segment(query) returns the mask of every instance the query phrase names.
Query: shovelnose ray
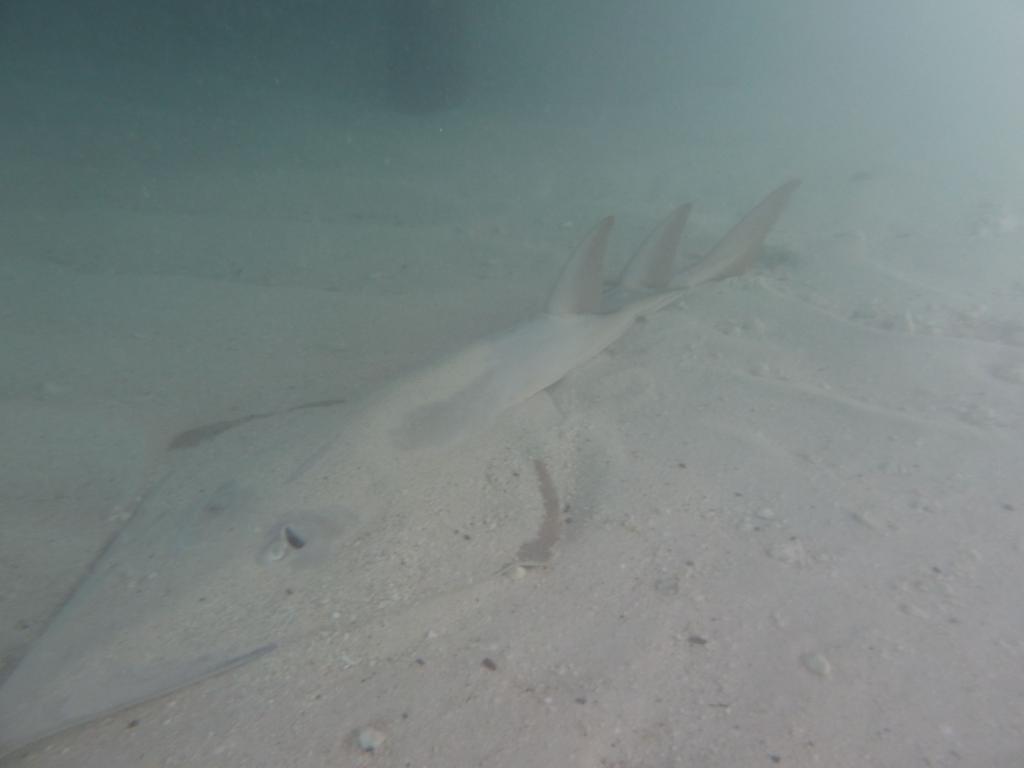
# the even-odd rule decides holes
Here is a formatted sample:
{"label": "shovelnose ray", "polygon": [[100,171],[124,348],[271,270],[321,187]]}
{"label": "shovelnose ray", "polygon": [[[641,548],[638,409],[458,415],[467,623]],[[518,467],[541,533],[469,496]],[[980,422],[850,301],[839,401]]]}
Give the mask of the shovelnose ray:
{"label": "shovelnose ray", "polygon": [[400,515],[418,500],[405,495],[402,478],[426,482],[451,470],[452,461],[474,461],[473,448],[502,413],[552,385],[623,335],[638,317],[668,306],[689,288],[747,271],[799,182],[793,180],[776,189],[734,227],[708,255],[689,270],[676,274],[675,261],[689,206],[680,207],[646,240],[611,287],[603,283],[603,265],[613,218],[601,220],[566,265],[542,315],[509,332],[482,341],[405,378],[362,403],[290,411],[239,422],[171,454],[164,475],[147,490],[128,523],[98,557],[78,587],[0,687],[0,757],[18,751],[47,736],[187,686],[267,654],[280,643],[316,629],[323,620],[325,597],[344,587],[342,563],[358,556],[355,527],[377,513]]}

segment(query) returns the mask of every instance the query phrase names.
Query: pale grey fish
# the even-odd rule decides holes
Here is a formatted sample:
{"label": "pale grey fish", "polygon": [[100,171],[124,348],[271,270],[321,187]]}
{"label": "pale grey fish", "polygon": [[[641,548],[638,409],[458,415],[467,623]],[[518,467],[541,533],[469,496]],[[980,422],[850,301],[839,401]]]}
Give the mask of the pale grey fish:
{"label": "pale grey fish", "polygon": [[349,534],[386,487],[401,486],[393,480],[423,470],[424,462],[446,462],[452,447],[486,431],[499,415],[555,383],[623,335],[636,319],[671,304],[688,288],[748,270],[798,182],[792,180],[770,194],[695,267],[676,278],[675,261],[689,206],[679,207],[630,260],[617,285],[606,291],[602,277],[612,218],[603,219],[567,263],[542,315],[508,332],[479,342],[407,377],[366,402],[315,410],[298,410],[246,420],[176,452],[166,475],[151,488],[128,523],[103,551],[76,590],[0,687],[0,757],[55,733],[157,697],[263,656],[288,639],[288,627],[311,608],[301,587],[315,594]]}

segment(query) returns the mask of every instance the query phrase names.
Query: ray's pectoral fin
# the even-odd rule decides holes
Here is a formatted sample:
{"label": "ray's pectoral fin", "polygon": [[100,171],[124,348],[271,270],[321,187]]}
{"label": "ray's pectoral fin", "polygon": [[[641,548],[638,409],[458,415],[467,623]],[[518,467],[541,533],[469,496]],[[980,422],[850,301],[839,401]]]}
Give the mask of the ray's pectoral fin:
{"label": "ray's pectoral fin", "polygon": [[[262,645],[242,654],[219,657],[209,656],[183,661],[154,662],[143,668],[121,666],[116,658],[109,661],[110,668],[75,669],[73,674],[53,678],[52,668],[64,669],[62,660],[71,654],[64,641],[50,648],[45,634],[37,643],[44,647],[36,647],[4,684],[0,698],[0,758],[20,750],[45,737],[173,692],[203,680],[232,670],[275,650],[276,644]],[[41,688],[39,680],[49,680],[49,685]],[[60,634],[58,640],[65,640],[68,635]]]}

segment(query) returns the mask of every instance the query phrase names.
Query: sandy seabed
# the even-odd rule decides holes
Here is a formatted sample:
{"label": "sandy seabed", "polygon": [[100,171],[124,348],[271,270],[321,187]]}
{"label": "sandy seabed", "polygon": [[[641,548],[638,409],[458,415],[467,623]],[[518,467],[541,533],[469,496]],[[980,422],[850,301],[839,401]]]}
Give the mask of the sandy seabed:
{"label": "sandy seabed", "polygon": [[43,741],[10,765],[39,767],[314,766],[1015,766],[1024,762],[1024,291],[1024,186],[909,156],[854,129],[801,123],[779,98],[724,93],[706,115],[662,104],[615,117],[529,115],[479,104],[439,116],[412,117],[272,92],[242,92],[231,106],[154,107],[89,92],[20,86],[7,95],[0,217],[0,662],[16,662],[160,474],[198,449],[216,463],[222,436],[207,425],[245,424],[262,441],[275,439],[253,416],[342,400],[350,409],[408,369],[538,312],[568,252],[602,214],[617,213],[616,263],[678,202],[696,202],[684,250],[699,255],[769,189],[793,174],[805,181],[754,273],[700,289],[639,325],[607,351],[503,418],[487,438],[425,471],[387,479],[387,510],[362,497],[358,533],[336,544],[338,557],[294,574],[296,612],[277,651],[239,669]]}

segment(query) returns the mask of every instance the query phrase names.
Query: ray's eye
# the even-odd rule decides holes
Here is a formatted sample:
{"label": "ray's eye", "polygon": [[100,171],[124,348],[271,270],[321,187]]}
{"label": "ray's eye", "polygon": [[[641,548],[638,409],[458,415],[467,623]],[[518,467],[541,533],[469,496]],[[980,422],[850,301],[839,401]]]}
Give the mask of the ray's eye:
{"label": "ray's eye", "polygon": [[304,548],[309,540],[294,525],[283,525],[278,528],[263,552],[263,560],[268,563],[282,560],[292,552]]}

